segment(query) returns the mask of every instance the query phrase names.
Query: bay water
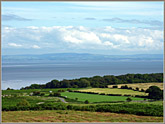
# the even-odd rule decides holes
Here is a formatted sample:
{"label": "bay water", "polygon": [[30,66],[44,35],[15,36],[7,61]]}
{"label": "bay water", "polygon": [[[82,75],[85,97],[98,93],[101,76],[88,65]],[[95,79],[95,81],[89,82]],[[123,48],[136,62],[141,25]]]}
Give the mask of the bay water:
{"label": "bay water", "polygon": [[73,79],[83,77],[101,76],[108,75],[119,75],[131,73],[137,74],[138,73],[142,74],[147,73],[162,73],[163,71],[163,61],[115,61],[111,62],[56,62],[50,63],[52,62],[46,63],[2,63],[2,89],[5,89],[9,87],[15,89],[19,89],[22,87],[28,86],[35,83],[38,84],[44,84],[54,79],[62,80],[65,79]]}

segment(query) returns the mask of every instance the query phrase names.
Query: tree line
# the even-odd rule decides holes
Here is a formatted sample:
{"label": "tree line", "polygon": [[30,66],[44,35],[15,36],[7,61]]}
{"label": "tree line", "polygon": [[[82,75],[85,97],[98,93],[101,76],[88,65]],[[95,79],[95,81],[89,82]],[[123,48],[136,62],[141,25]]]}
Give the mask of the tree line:
{"label": "tree line", "polygon": [[55,79],[45,84],[33,84],[29,86],[21,88],[22,89],[37,89],[54,88],[84,88],[88,87],[99,88],[107,88],[109,84],[110,85],[122,84],[126,84],[131,83],[129,84],[137,83],[141,83],[158,82],[163,82],[163,73],[154,73],[150,74],[128,74],[116,76],[112,75],[98,76],[89,77],[84,77],[82,78],[69,80],[65,79],[61,81]]}

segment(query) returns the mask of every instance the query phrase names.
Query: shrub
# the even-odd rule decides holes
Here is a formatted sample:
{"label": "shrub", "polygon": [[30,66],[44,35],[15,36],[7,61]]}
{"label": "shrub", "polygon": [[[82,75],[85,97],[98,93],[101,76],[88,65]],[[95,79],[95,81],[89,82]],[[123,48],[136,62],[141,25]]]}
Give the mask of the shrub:
{"label": "shrub", "polygon": [[53,93],[50,93],[49,96],[53,96]]}
{"label": "shrub", "polygon": [[134,88],[130,87],[128,89],[132,90]]}
{"label": "shrub", "polygon": [[132,99],[128,97],[126,100],[128,102],[132,101]]}
{"label": "shrub", "polygon": [[163,89],[162,91],[159,87],[155,86],[150,86],[146,91],[146,93],[149,93],[148,98],[153,99],[160,100],[158,99],[163,99]]}
{"label": "shrub", "polygon": [[118,88],[118,86],[116,85],[111,88]]}
{"label": "shrub", "polygon": [[125,86],[121,86],[121,89],[128,89],[128,86],[126,84]]}
{"label": "shrub", "polygon": [[58,97],[62,95],[58,92],[56,92],[52,95],[56,97]]}
{"label": "shrub", "polygon": [[145,90],[143,89],[141,89],[141,92],[145,92]]}
{"label": "shrub", "polygon": [[65,92],[65,90],[59,90],[56,92]]}
{"label": "shrub", "polygon": [[40,96],[44,96],[45,94],[46,93],[41,93]]}
{"label": "shrub", "polygon": [[72,90],[71,89],[67,89],[68,92],[72,92]]}
{"label": "shrub", "polygon": [[40,91],[35,91],[34,90],[33,95],[36,96],[40,95]]}
{"label": "shrub", "polygon": [[24,99],[18,103],[17,102],[17,106],[22,107],[30,106],[29,102],[26,100]]}
{"label": "shrub", "polygon": [[100,95],[105,95],[105,93],[100,93]]}
{"label": "shrub", "polygon": [[132,96],[130,95],[124,94],[124,96]]}
{"label": "shrub", "polygon": [[89,104],[89,101],[87,100],[83,103],[88,104]]}
{"label": "shrub", "polygon": [[139,89],[140,88],[136,87],[136,91],[139,91]]}

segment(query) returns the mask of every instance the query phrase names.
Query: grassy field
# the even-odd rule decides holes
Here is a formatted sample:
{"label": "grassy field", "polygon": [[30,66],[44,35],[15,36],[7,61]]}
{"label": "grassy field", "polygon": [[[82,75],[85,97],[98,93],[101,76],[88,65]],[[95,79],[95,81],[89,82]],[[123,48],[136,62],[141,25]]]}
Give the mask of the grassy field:
{"label": "grassy field", "polygon": [[144,116],[140,116],[129,114],[122,114],[99,112],[80,111],[66,110],[46,110],[44,111],[16,111],[2,112],[2,122],[163,122],[163,117]]}
{"label": "grassy field", "polygon": [[[142,89],[146,90],[147,89],[151,86],[157,86],[161,89],[163,90],[163,83],[136,83],[134,84],[119,84],[117,85],[119,89],[122,85],[123,86],[127,85],[129,87],[133,87],[131,88],[136,89],[137,86],[140,90]],[[111,87],[115,85],[108,85],[109,88],[113,88]]]}
{"label": "grassy field", "polygon": [[31,93],[35,91],[39,91],[44,93],[47,94],[50,92],[48,91],[57,92],[58,90],[62,90],[66,91],[67,89],[76,90],[81,89],[79,88],[56,88],[52,89],[35,89],[21,90],[2,90],[2,95],[11,95],[18,94],[25,95],[29,95]]}
{"label": "grassy field", "polygon": [[[95,102],[105,102],[120,101],[127,101],[125,100],[129,97],[121,96],[107,96],[103,95],[91,94],[82,93],[68,92],[64,92],[60,94],[63,96],[67,96],[67,98],[73,99],[78,98],[78,101],[83,101],[83,103],[86,99],[87,100],[92,103]],[[136,101],[139,100],[144,100],[144,98],[140,98],[130,97],[131,99]]]}
{"label": "grassy field", "polygon": [[130,95],[134,95],[132,96],[137,95],[144,95],[144,96],[148,95],[148,93],[136,91],[126,89],[122,89],[112,88],[114,89],[108,88],[91,88],[87,89],[81,89],[77,91],[91,92],[101,93],[110,94],[115,94]]}
{"label": "grassy field", "polygon": [[20,97],[8,97],[2,98],[2,105],[3,107],[8,106],[16,106],[17,104],[18,103],[24,99],[28,101],[30,104],[31,105],[33,105],[41,103],[47,103],[58,102],[59,99],[55,97],[44,97],[30,96],[22,96]]}

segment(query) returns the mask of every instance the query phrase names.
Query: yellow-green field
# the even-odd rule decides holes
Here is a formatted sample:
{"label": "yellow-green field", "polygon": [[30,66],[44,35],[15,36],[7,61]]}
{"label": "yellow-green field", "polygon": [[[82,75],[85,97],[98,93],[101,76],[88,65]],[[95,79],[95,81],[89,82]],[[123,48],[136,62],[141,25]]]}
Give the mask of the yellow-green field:
{"label": "yellow-green field", "polygon": [[[129,87],[133,87],[131,88],[136,89],[137,86],[140,90],[142,89],[146,90],[147,89],[151,86],[157,86],[161,89],[163,90],[163,83],[136,83],[134,84],[119,84],[117,85],[119,89],[122,85],[123,86],[127,85]],[[115,85],[108,85],[109,88],[113,88],[111,87]]]}
{"label": "yellow-green field", "polygon": [[163,117],[145,116],[140,116],[129,114],[120,114],[105,112],[97,112],[81,111],[63,110],[46,110],[42,111],[9,111],[7,112],[3,111],[2,114],[2,122],[163,122]]}
{"label": "yellow-green field", "polygon": [[144,96],[148,95],[148,93],[136,91],[126,89],[122,89],[112,88],[114,89],[110,88],[88,88],[90,89],[85,89],[79,90],[77,91],[90,92],[102,93],[109,94],[116,94],[129,95],[133,95],[131,96],[138,95],[144,95]]}

